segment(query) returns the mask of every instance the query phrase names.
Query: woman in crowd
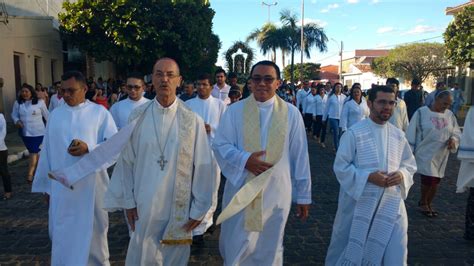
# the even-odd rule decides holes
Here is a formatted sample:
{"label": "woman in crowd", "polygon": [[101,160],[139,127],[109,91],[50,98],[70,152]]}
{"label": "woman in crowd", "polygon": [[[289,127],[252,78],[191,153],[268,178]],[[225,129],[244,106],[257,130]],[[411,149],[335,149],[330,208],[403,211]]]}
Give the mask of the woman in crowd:
{"label": "woman in crowd", "polygon": [[407,130],[406,136],[414,152],[417,163],[418,172],[421,178],[421,198],[418,204],[422,213],[429,217],[436,217],[439,213],[433,209],[432,202],[434,198],[441,180],[444,176],[449,153],[455,153],[458,147],[461,133],[455,116],[449,109],[453,100],[451,93],[448,90],[440,91],[435,95],[435,101],[430,107],[426,106],[419,108],[414,114]]}
{"label": "woman in crowd", "polygon": [[342,87],[341,83],[338,82],[334,84],[333,89],[330,94],[328,99],[324,117],[323,116],[323,121],[328,121],[331,130],[333,135],[334,150],[337,151],[339,145],[340,129],[339,125],[340,117],[342,111],[342,107],[345,101],[346,97],[345,95],[341,93]]}
{"label": "woman in crowd", "polygon": [[41,83],[37,83],[35,88],[38,99],[40,99],[44,101],[47,107],[48,105],[49,107],[49,96],[47,90],[43,87]]}
{"label": "woman in crowd", "polygon": [[11,178],[8,169],[7,158],[8,160],[8,151],[7,147],[5,143],[5,139],[7,131],[6,126],[6,121],[3,114],[1,112],[0,114],[0,174],[2,178],[4,190],[3,200],[7,200],[11,198],[12,197],[12,193]]}
{"label": "woman in crowd", "polygon": [[314,107],[313,112],[313,137],[315,136],[318,143],[324,148],[325,148],[326,127],[327,123],[323,120],[324,110],[326,109],[327,97],[323,84],[318,84],[316,88],[316,94]]}
{"label": "woman in crowd", "polygon": [[356,123],[368,117],[369,117],[370,111],[367,105],[366,101],[362,96],[362,92],[360,83],[354,83],[350,91],[349,96],[343,105],[340,121],[340,127],[342,132],[346,131],[349,128]]}
{"label": "woman in crowd", "polygon": [[38,99],[36,92],[31,85],[25,84],[24,83],[17,100],[14,104],[11,116],[12,116],[13,121],[18,128],[24,143],[29,153],[29,166],[26,180],[30,184],[32,183],[34,174],[39,157],[38,155],[45,131],[45,125],[44,121],[47,121],[49,113],[45,103],[42,99]]}

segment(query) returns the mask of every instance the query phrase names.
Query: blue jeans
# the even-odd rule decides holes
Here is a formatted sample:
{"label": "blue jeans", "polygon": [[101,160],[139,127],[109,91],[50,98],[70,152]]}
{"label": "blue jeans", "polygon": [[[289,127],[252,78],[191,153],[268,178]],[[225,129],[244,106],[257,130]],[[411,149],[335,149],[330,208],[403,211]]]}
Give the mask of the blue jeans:
{"label": "blue jeans", "polygon": [[333,141],[335,149],[337,150],[339,145],[339,138],[340,132],[339,123],[339,119],[337,119],[329,118],[328,121],[329,121],[329,125],[333,135]]}

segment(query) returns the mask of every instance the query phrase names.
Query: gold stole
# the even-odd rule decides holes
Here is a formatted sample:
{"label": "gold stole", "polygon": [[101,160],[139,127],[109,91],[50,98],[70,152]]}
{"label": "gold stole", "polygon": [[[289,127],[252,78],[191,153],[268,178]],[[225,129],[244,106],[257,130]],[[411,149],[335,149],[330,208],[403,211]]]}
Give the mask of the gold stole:
{"label": "gold stole", "polygon": [[[263,203],[262,198],[263,190],[272,174],[274,167],[271,168],[257,176],[250,173],[246,179],[246,183],[234,196],[228,205],[219,216],[217,220],[217,224],[221,223],[245,208],[245,229],[248,231],[263,231]],[[279,97],[275,95],[275,101],[273,107],[270,130],[268,132],[268,138],[266,148],[266,157],[265,161],[274,165],[280,161],[282,155],[286,137],[288,124],[288,105]],[[262,146],[260,140],[261,133],[259,109],[254,97],[249,97],[244,106],[244,126],[244,149],[251,153],[260,151]]]}

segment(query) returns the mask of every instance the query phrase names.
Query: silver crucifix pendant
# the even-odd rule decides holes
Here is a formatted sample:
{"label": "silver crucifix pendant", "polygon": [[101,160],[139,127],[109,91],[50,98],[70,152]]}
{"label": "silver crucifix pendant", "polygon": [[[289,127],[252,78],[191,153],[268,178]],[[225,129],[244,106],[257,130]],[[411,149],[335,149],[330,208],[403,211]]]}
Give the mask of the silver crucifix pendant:
{"label": "silver crucifix pendant", "polygon": [[160,159],[158,162],[160,165],[162,171],[163,171],[166,163],[168,163],[167,159],[166,161],[164,155],[162,155],[161,154]]}

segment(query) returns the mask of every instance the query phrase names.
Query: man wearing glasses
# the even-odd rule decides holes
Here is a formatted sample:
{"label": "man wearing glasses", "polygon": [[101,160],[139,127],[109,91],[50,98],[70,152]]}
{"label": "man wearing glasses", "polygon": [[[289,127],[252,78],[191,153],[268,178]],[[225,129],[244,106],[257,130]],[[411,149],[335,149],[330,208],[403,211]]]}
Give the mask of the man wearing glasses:
{"label": "man wearing glasses", "polygon": [[211,206],[213,193],[216,188],[215,179],[211,174],[211,153],[203,120],[194,113],[180,100],[176,96],[176,90],[182,80],[178,64],[172,58],[161,58],[154,65],[152,75],[153,86],[156,91],[156,98],[135,109],[129,117],[130,125],[117,134],[126,133],[134,125],[133,129],[118,159],[104,201],[105,208],[110,211],[125,209],[132,232],[126,258],[126,265],[187,265],[192,241],[192,230],[198,226]]}
{"label": "man wearing glasses", "polygon": [[49,234],[52,240],[51,265],[109,265],[109,254],[107,242],[108,220],[108,214],[103,208],[103,196],[109,182],[109,177],[105,169],[96,171],[88,174],[73,186],[66,188],[61,183],[48,178],[51,171],[71,166],[80,160],[99,145],[116,133],[117,129],[110,113],[103,107],[91,102],[85,98],[87,89],[86,80],[82,73],[75,71],[70,71],[63,74],[61,85],[65,104],[60,105],[50,114],[38,165],[32,187],[32,192],[47,193],[49,202]]}
{"label": "man wearing glasses", "polygon": [[391,87],[385,86],[378,86],[370,90],[367,104],[370,109],[370,115],[368,119],[364,119],[350,127],[342,136],[333,169],[340,185],[337,214],[335,218],[331,240],[326,259],[326,265],[406,265],[407,257],[407,235],[408,221],[404,202],[413,183],[413,176],[416,171],[416,162],[404,132],[388,122],[397,104],[395,93]]}
{"label": "man wearing glasses", "polygon": [[119,130],[124,127],[128,124],[128,119],[132,111],[143,104],[150,101],[143,96],[145,87],[145,83],[143,77],[140,73],[134,72],[129,75],[127,79],[126,86],[128,97],[127,99],[118,102],[111,107],[110,111],[115,122]]}
{"label": "man wearing glasses", "polygon": [[271,61],[260,61],[251,68],[251,83],[253,95],[228,107],[221,120],[212,145],[215,155],[226,181],[223,198],[223,210],[216,223],[222,223],[219,245],[225,265],[281,265],[283,261],[283,239],[286,222],[290,211],[292,199],[292,186],[295,191],[293,200],[296,204],[296,215],[303,220],[307,219],[311,202],[311,179],[305,126],[299,110],[276,95],[276,90],[281,84],[279,67]]}

